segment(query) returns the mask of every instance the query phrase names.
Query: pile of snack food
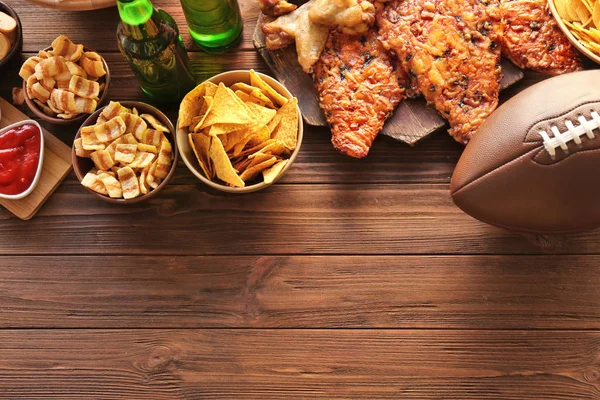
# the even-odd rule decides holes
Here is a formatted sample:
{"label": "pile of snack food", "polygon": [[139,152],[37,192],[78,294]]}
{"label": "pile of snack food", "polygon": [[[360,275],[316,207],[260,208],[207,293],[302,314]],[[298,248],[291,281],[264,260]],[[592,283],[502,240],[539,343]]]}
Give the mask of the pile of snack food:
{"label": "pile of snack food", "polygon": [[[38,55],[27,59],[18,74],[24,79],[26,87],[26,94],[46,115],[67,120],[74,118],[82,114],[90,114],[96,111],[101,95],[105,88],[105,83],[101,80],[107,74],[102,59],[97,53],[85,50],[83,45],[73,43],[68,37],[61,35],[52,42],[51,50],[40,50]],[[14,92],[13,97],[20,96]]]}
{"label": "pile of snack food", "polygon": [[600,56],[600,0],[554,0],[554,4],[558,13],[565,24],[569,27],[571,32],[579,41],[582,45],[594,53]]}
{"label": "pile of snack food", "polygon": [[296,98],[287,99],[265,82],[258,74],[250,70],[250,84],[239,82],[228,87],[221,83],[217,85],[208,81],[200,85],[186,96],[181,104],[179,116],[178,129],[187,129],[189,141],[201,168],[207,178],[213,181],[219,180],[232,187],[243,187],[252,182],[261,174],[264,182],[272,183],[286,165],[291,154],[297,147],[299,120]]}
{"label": "pile of snack food", "polygon": [[15,44],[17,40],[17,24],[16,20],[9,15],[0,11],[0,61],[6,57],[12,48]]}
{"label": "pile of snack food", "polygon": [[90,158],[96,167],[87,173],[82,181],[82,185],[98,193],[114,198],[132,199],[147,194],[158,186],[169,173],[173,159],[173,147],[166,134],[173,136],[172,132],[152,115],[139,113],[137,109],[129,109],[116,102],[111,102],[99,115],[95,125],[81,127],[79,136],[74,143],[77,157]]}
{"label": "pile of snack food", "polygon": [[[332,131],[332,143],[341,153],[358,158],[366,157],[375,138],[395,109],[408,97],[422,96],[450,125],[449,133],[457,141],[466,144],[498,105],[502,74],[501,57],[507,58],[518,67],[552,75],[582,70],[581,58],[549,11],[547,0],[480,1],[462,0],[438,0],[434,1],[412,0],[310,0],[299,6],[286,0],[258,0],[263,12],[262,29],[268,50],[279,50],[295,43],[298,62],[305,72],[312,75],[324,115]],[[587,11],[576,15],[588,24],[592,0],[558,0],[572,4],[580,4]]]}

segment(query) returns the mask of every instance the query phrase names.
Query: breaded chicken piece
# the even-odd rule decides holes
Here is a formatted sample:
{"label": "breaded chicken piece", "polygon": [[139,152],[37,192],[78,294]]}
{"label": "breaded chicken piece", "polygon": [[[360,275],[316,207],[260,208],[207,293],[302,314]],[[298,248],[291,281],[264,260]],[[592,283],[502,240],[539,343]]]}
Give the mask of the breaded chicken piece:
{"label": "breaded chicken piece", "polygon": [[449,132],[458,142],[467,143],[482,123],[497,107],[501,81],[499,20],[497,3],[479,0],[392,0],[377,15],[380,39],[386,48],[395,52],[400,64],[409,76],[414,89],[422,94],[450,124]]}
{"label": "breaded chicken piece", "polygon": [[546,0],[500,0],[500,12],[504,32],[502,42],[502,54],[513,62],[518,68],[529,69],[551,75],[557,75],[583,69],[581,59],[575,48],[564,35],[552,15]]}
{"label": "breaded chicken piece", "polygon": [[334,29],[330,33],[325,48],[319,60],[315,65],[313,76],[320,100],[320,105],[331,128],[333,146],[344,154],[357,158],[363,158],[367,155],[374,139],[382,129],[386,120],[404,97],[404,75],[399,68],[395,68],[392,58],[377,39],[376,29],[371,29],[363,35],[348,35]]}

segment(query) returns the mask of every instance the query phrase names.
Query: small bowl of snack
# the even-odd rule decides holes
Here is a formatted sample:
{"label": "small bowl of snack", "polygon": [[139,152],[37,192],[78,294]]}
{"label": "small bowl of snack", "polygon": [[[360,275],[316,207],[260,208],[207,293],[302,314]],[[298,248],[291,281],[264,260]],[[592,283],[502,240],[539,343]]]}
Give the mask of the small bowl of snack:
{"label": "small bowl of snack", "polygon": [[99,198],[115,204],[131,204],[146,200],[154,196],[166,186],[173,176],[177,162],[177,147],[174,135],[175,130],[169,119],[157,109],[145,103],[133,101],[110,102],[110,103],[90,116],[82,125],[75,137],[72,153],[73,166],[77,177],[84,187]]}
{"label": "small bowl of snack", "polygon": [[0,69],[11,60],[16,54],[20,54],[23,40],[21,23],[16,12],[5,3],[0,0]]}
{"label": "small bowl of snack", "polygon": [[184,163],[196,177],[213,188],[230,193],[248,193],[266,188],[281,178],[291,166],[298,155],[303,136],[303,123],[297,100],[281,83],[266,75],[251,71],[231,71],[216,76],[206,81],[187,94],[180,106],[177,127],[177,138],[179,150]]}
{"label": "small bowl of snack", "polygon": [[22,199],[32,193],[39,181],[43,167],[44,149],[44,137],[40,126],[35,120],[25,120],[10,125],[0,130],[0,163],[2,167],[0,171],[0,198],[12,200]]}
{"label": "small bowl of snack", "polygon": [[62,35],[53,41],[51,47],[41,50],[37,56],[31,57],[24,62],[19,73],[23,80],[23,87],[25,101],[33,113],[40,118],[54,124],[67,124],[80,123],[101,106],[106,99],[110,82],[110,72],[104,59],[97,53],[79,44],[72,43],[66,36]]}
{"label": "small bowl of snack", "polygon": [[582,53],[590,59],[599,64],[600,64],[600,0],[549,0],[549,4],[551,11],[561,30],[573,45]]}

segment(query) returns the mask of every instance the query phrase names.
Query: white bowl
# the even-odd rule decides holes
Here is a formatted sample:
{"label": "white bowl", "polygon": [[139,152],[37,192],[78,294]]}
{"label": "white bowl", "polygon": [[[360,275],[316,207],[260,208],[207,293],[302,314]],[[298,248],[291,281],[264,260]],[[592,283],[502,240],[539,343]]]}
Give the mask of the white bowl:
{"label": "white bowl", "polygon": [[0,129],[0,135],[1,135],[8,130],[27,124],[31,124],[35,126],[39,129],[40,137],[40,155],[36,173],[34,178],[29,188],[25,191],[19,194],[14,195],[0,194],[0,199],[16,200],[24,198],[31,194],[37,185],[39,181],[43,167],[44,149],[44,137],[42,129],[38,122],[31,120],[24,120],[10,125],[4,128]]}
{"label": "white bowl", "polygon": [[[209,179],[202,172],[198,162],[188,140],[188,128],[180,129],[177,130],[177,141],[179,153],[186,166],[201,181],[215,189],[226,192],[239,194],[254,192],[265,188],[275,183],[284,176],[294,162],[300,150],[303,139],[303,120],[299,107],[298,110],[299,123],[298,132],[298,140],[296,149],[292,153],[288,162],[277,177],[270,183],[261,182],[242,188],[227,186]],[[207,80],[218,85],[221,81],[228,87],[238,82],[242,82],[250,84],[250,77],[249,70],[234,70],[219,74]],[[290,100],[293,96],[285,86],[275,79],[267,75],[257,72],[257,74],[279,93]]]}

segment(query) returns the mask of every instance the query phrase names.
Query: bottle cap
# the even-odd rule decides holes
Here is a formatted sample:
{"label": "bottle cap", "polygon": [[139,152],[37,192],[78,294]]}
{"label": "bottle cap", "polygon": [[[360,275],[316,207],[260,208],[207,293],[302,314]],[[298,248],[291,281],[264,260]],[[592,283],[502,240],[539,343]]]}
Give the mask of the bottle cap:
{"label": "bottle cap", "polygon": [[151,18],[153,11],[153,7],[149,0],[119,0],[117,3],[120,17],[124,23],[131,25],[140,25],[146,23]]}

